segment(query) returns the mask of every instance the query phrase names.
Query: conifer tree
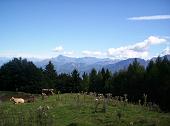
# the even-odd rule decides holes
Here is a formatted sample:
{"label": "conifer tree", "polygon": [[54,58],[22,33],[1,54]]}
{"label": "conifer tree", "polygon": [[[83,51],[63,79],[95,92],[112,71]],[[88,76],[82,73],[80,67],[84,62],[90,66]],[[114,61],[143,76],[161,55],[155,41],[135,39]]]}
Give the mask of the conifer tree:
{"label": "conifer tree", "polygon": [[56,84],[57,80],[57,74],[54,68],[54,66],[50,60],[49,63],[46,65],[44,73],[45,73],[46,78],[47,82],[46,80],[47,84],[47,87],[45,88],[54,88]]}

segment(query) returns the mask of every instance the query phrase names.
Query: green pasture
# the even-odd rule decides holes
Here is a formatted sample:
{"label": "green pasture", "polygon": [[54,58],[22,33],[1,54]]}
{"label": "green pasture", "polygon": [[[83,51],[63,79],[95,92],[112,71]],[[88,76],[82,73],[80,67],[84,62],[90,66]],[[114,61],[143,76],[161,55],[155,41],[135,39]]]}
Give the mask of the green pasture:
{"label": "green pasture", "polygon": [[136,105],[124,102],[121,102],[114,99],[107,99],[107,102],[101,101],[99,102],[96,110],[96,106],[97,104],[94,96],[91,96],[83,94],[76,94],[72,93],[66,94],[57,94],[52,96],[46,97],[43,101],[41,96],[37,95],[35,102],[31,103],[17,104],[16,105],[9,101],[9,98],[14,95],[16,96],[16,93],[12,92],[0,92],[0,98],[5,97],[6,95],[6,100],[0,102],[0,126],[170,126],[170,114],[161,112],[156,110],[151,110],[150,108],[139,105]]}

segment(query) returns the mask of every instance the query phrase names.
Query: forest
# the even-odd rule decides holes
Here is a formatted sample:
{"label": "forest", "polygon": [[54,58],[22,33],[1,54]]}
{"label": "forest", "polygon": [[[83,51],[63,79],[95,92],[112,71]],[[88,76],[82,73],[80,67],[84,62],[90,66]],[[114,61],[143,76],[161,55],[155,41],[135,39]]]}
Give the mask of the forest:
{"label": "forest", "polygon": [[123,96],[126,94],[129,102],[137,103],[141,100],[141,104],[144,104],[144,96],[147,97],[147,102],[153,104],[159,105],[160,109],[164,111],[170,111],[170,61],[165,57],[162,59],[161,57],[157,57],[155,61],[151,60],[146,68],[138,63],[136,59],[134,61],[128,68],[115,73],[111,73],[108,69],[103,68],[99,71],[92,69],[90,73],[83,73],[83,75],[80,75],[78,70],[74,70],[69,74],[64,73],[58,74],[54,68],[54,66],[51,61],[46,65],[45,69],[39,68],[34,65],[32,61],[27,61],[27,59],[17,58],[13,59],[7,63],[1,66],[0,71],[0,91],[10,91],[36,93],[41,93],[42,88],[53,88],[57,91],[59,91],[62,93],[67,93],[74,92],[72,93],[85,92],[93,92],[107,94],[105,93],[110,93],[114,96]]}

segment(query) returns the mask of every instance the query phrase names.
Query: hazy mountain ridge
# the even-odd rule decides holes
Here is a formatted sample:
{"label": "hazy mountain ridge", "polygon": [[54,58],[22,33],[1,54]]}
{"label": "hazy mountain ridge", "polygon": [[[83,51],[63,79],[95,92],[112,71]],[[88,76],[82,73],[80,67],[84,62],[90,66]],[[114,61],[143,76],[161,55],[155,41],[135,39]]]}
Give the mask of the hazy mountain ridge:
{"label": "hazy mountain ridge", "polygon": [[[58,57],[46,59],[40,60],[41,59],[32,58],[28,58],[29,61],[33,61],[36,66],[39,67],[45,68],[45,67],[48,63],[50,61],[53,63],[55,68],[58,73],[70,73],[75,69],[77,69],[81,74],[84,72],[85,72],[89,73],[93,67],[94,68],[97,70],[97,71],[102,69],[103,68],[108,69],[112,72],[114,72],[118,71],[122,69],[126,69],[129,65],[130,64],[133,62],[135,58],[131,58],[124,60],[120,60],[118,59],[114,60],[107,58],[102,59],[94,57],[86,57],[78,58],[68,57],[61,55],[58,56]],[[137,57],[137,61],[142,65],[145,67],[146,67],[150,60],[146,60],[138,58]],[[0,57],[0,66],[12,59],[11,58],[1,57]],[[166,56],[169,61],[170,59],[170,55],[166,55],[162,57],[162,58]],[[155,61],[156,59],[155,57],[151,59],[151,60]]]}
{"label": "hazy mountain ridge", "polygon": [[[105,66],[104,68],[108,69],[113,72],[119,71],[119,70],[123,69],[127,69],[130,64],[134,62],[133,61],[136,59],[134,58],[128,58],[130,59],[123,60],[114,64],[110,64]],[[143,60],[145,59],[136,58],[139,63],[143,66],[146,67],[149,61]]]}

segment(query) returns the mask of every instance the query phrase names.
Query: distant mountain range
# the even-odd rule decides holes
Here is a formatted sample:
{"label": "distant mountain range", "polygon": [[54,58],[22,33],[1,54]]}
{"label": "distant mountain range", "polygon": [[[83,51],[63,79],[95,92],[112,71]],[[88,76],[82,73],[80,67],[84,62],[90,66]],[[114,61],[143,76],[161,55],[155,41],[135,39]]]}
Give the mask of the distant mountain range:
{"label": "distant mountain range", "polygon": [[[133,62],[135,58],[131,58],[124,60],[120,60],[118,59],[114,60],[107,58],[101,59],[93,57],[87,57],[77,58],[67,57],[62,55],[58,55],[60,56],[54,58],[48,59],[44,59],[42,60],[34,58],[28,58],[29,61],[33,61],[36,66],[39,67],[45,68],[45,67],[48,63],[50,61],[53,63],[55,68],[58,73],[70,73],[75,69],[77,69],[80,73],[81,75],[84,71],[85,72],[89,73],[92,69],[93,68],[97,69],[95,70],[100,70],[103,68],[108,69],[113,72],[119,71],[119,70],[123,69],[127,69],[128,66]],[[142,65],[145,67],[146,67],[150,60],[146,60],[138,58],[137,57],[137,61]],[[10,58],[2,57],[0,57],[0,66],[9,61],[10,60],[11,60]],[[161,58],[167,56],[168,60],[170,60],[170,55],[166,55]],[[151,60],[155,61],[156,58],[152,58]]]}
{"label": "distant mountain range", "polygon": [[114,64],[120,61],[121,60],[112,60],[107,58],[103,59],[96,58],[94,57],[90,57],[76,58],[68,57],[61,55],[59,55],[59,56],[55,58],[47,59],[37,62],[34,62],[36,66],[44,68],[48,63],[51,59],[51,61],[54,65],[56,70],[57,70],[58,73],[70,73],[75,69],[79,70],[80,73],[86,72],[90,72],[92,68],[95,68],[96,70],[100,70],[101,68],[110,64]]}

